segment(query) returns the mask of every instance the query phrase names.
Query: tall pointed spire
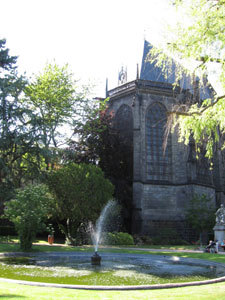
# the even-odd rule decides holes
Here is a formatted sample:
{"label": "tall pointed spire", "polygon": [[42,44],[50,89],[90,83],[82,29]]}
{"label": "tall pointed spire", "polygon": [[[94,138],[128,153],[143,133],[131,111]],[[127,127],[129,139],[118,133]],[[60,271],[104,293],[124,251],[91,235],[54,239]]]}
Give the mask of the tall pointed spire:
{"label": "tall pointed spire", "polygon": [[136,80],[140,79],[139,78],[139,64],[137,64],[137,69]]}
{"label": "tall pointed spire", "polygon": [[108,78],[106,78],[106,89],[105,87],[106,95],[106,99],[108,96]]}

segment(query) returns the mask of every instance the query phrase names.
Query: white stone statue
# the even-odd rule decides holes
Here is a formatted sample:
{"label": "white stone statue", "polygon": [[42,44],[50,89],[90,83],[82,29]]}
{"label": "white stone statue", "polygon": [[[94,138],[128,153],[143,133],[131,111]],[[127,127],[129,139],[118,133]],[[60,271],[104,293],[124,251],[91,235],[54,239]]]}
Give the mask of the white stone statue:
{"label": "white stone statue", "polygon": [[126,83],[127,81],[127,70],[123,68],[123,65],[120,72],[119,71],[118,81],[118,85],[122,85]]}
{"label": "white stone statue", "polygon": [[215,216],[216,214],[216,225],[225,225],[225,209],[223,204],[221,204],[220,208],[216,211]]}

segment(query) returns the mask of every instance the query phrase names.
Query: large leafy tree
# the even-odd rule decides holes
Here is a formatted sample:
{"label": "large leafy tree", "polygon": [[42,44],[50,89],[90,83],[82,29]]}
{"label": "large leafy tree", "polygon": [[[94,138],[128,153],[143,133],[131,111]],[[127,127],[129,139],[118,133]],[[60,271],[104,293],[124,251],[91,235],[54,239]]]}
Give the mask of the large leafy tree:
{"label": "large leafy tree", "polygon": [[74,244],[76,242],[77,231],[80,226],[90,221],[95,222],[98,217],[104,205],[108,200],[112,199],[113,191],[113,186],[109,180],[105,179],[102,170],[98,167],[91,164],[79,164],[71,163],[49,173],[47,180],[47,184],[55,199],[52,204],[52,206],[55,212],[54,215],[62,230],[66,237],[67,241]]}
{"label": "large leafy tree", "polygon": [[[114,196],[122,207],[121,213],[123,218],[123,223],[124,229],[130,231],[131,217],[132,182],[133,170],[133,156],[132,147],[123,136],[121,137],[119,130],[114,127],[114,113],[109,111],[107,108],[107,100],[96,103],[95,109],[86,110],[85,124],[79,123],[74,129],[75,136],[70,140],[70,144],[64,153],[64,160],[67,161],[69,160],[78,163],[87,163],[100,166],[106,177],[115,185]],[[79,139],[75,137],[79,135]]]}
{"label": "large leafy tree", "polygon": [[81,106],[87,105],[84,89],[78,92],[71,74],[68,70],[68,66],[60,67],[55,64],[48,64],[41,75],[36,76],[30,84],[24,76],[19,75],[17,71],[17,57],[9,55],[9,49],[6,49],[6,40],[0,40],[0,194],[1,204],[6,200],[10,198],[14,189],[29,181],[38,181],[46,168],[53,165],[59,161],[59,156],[57,156],[62,150],[58,148],[59,142],[64,143],[66,139],[63,133],[69,129],[61,129],[66,124],[72,124],[74,120],[78,121],[78,117],[82,111]]}
{"label": "large leafy tree", "polygon": [[72,133],[72,129],[75,123],[82,123],[87,107],[89,107],[87,95],[90,90],[86,87],[78,87],[76,82],[67,65],[61,67],[55,63],[53,64],[47,64],[42,73],[38,74],[25,89],[25,96],[24,100],[35,115],[35,121],[32,125],[34,131],[38,137],[38,142],[42,156],[48,169],[58,163],[59,158],[63,149],[58,147],[65,146],[69,137]]}
{"label": "large leafy tree", "polygon": [[[185,62],[185,66],[191,66],[191,69],[185,69],[189,73],[194,73],[204,80],[204,76],[207,75],[212,64],[219,70],[218,77],[222,88],[225,89],[225,37],[224,33],[225,23],[225,0],[218,1],[210,0],[190,0],[186,1],[178,0],[173,2],[182,18],[182,20],[170,28],[171,35],[167,35],[168,39],[163,41],[160,51],[165,53],[180,62]],[[175,125],[179,124],[180,139],[188,144],[191,136],[193,136],[198,150],[203,143],[206,147],[206,156],[212,158],[215,144],[219,144],[219,148],[225,147],[223,136],[225,132],[225,94],[221,93],[216,93],[212,99],[207,99],[200,104],[195,104],[187,106],[183,105],[178,105],[170,114],[170,118],[171,124]],[[158,53],[158,62],[161,63],[166,57]],[[181,72],[177,78],[180,78]]]}
{"label": "large leafy tree", "polygon": [[36,114],[36,127],[40,135],[40,141],[42,142],[43,146],[47,148],[51,146],[57,147],[59,145],[61,133],[60,130],[64,125],[72,122],[76,112],[78,99],[81,100],[77,92],[75,94],[75,83],[72,74],[70,73],[67,65],[61,67],[56,64],[47,64],[42,73],[38,74],[29,85],[25,88],[26,101]]}
{"label": "large leafy tree", "polygon": [[21,165],[24,155],[31,149],[31,145],[33,142],[33,135],[25,125],[30,118],[31,113],[26,106],[22,105],[20,101],[25,85],[26,87],[27,82],[26,78],[18,74],[16,65],[17,57],[9,55],[9,49],[6,48],[6,40],[0,40],[0,193],[1,203],[9,198],[10,194],[14,187],[20,186],[22,174],[24,174],[24,170]]}

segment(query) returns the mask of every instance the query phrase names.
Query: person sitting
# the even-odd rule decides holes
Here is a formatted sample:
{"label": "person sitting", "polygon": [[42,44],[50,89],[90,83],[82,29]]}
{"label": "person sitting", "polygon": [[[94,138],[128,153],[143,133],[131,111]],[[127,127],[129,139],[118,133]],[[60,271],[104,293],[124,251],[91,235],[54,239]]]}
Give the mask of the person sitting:
{"label": "person sitting", "polygon": [[214,241],[210,240],[208,245],[206,247],[206,252],[210,252],[211,253],[215,252],[215,248],[216,244]]}
{"label": "person sitting", "polygon": [[219,251],[219,244],[218,240],[216,240],[215,245],[215,253],[218,253]]}
{"label": "person sitting", "polygon": [[225,252],[225,241],[224,239],[221,243],[221,245],[220,245],[223,249]]}

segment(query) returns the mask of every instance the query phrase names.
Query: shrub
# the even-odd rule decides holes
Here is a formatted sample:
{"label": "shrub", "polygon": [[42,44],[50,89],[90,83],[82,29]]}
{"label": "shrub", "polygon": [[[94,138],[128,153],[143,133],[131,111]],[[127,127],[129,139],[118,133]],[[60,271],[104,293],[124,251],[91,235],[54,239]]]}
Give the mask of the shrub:
{"label": "shrub", "polygon": [[16,232],[14,227],[13,226],[5,225],[1,225],[0,228],[0,236],[12,236],[16,235]]}
{"label": "shrub", "polygon": [[54,201],[52,204],[54,211],[54,216],[58,221],[60,226],[60,230],[65,234],[67,242],[71,244],[76,245],[79,240],[77,234],[81,224],[88,222],[88,221],[95,222],[104,206],[112,197],[114,188],[110,181],[104,177],[103,171],[98,167],[94,165],[81,163],[81,164],[70,163],[49,173],[47,179],[47,184],[54,197]]}
{"label": "shrub", "polygon": [[17,232],[19,237],[21,249],[26,251],[31,249],[32,243],[35,239],[37,232],[43,231],[46,227],[44,222],[47,218],[48,214],[50,210],[50,201],[51,197],[48,192],[47,187],[42,184],[40,185],[29,185],[23,189],[18,190],[15,198],[6,203],[6,207],[4,213],[9,220],[14,223]]}
{"label": "shrub", "polygon": [[195,194],[188,205],[187,206],[186,214],[186,218],[188,222],[195,231],[195,232],[199,234],[200,243],[208,241],[207,240],[207,232],[211,232],[215,222],[215,212],[216,212],[214,200],[208,197],[207,195],[203,194]]}
{"label": "shrub", "polygon": [[152,243],[155,245],[189,245],[189,243],[183,240],[175,229],[171,228],[167,227],[169,228],[162,228],[159,233],[158,236],[152,238]]}
{"label": "shrub", "polygon": [[146,235],[134,235],[134,243],[137,245],[152,245],[153,243],[152,238]]}
{"label": "shrub", "polygon": [[109,232],[106,236],[106,240],[105,243],[109,245],[134,245],[134,241],[132,236],[130,234],[122,232],[117,232],[113,233]]}

